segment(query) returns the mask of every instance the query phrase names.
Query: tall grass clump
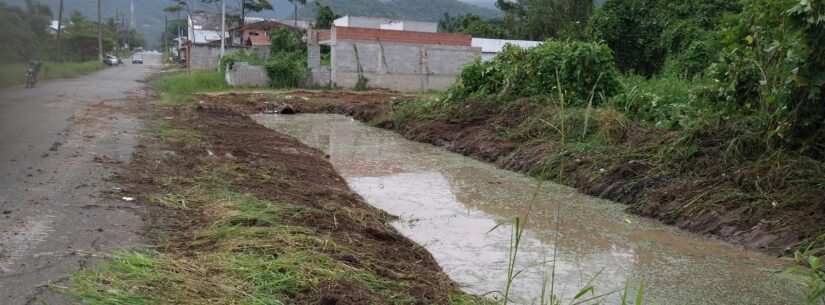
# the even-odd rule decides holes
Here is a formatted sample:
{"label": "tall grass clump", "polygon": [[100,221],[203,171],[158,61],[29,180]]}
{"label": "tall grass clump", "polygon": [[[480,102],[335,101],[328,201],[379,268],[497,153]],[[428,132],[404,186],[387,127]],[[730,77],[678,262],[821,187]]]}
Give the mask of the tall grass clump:
{"label": "tall grass clump", "polygon": [[223,74],[217,71],[187,71],[176,73],[158,78],[154,81],[154,85],[157,90],[165,94],[163,102],[167,104],[178,104],[186,102],[188,95],[201,92],[211,92],[228,90],[232,88],[227,84]]}
{"label": "tall grass clump", "polygon": [[659,75],[649,78],[637,75],[629,74],[620,77],[619,82],[622,86],[621,93],[607,100],[609,106],[627,116],[634,121],[647,123],[659,128],[670,130],[680,130],[695,127],[701,123],[702,117],[715,112],[704,96],[710,83],[706,78],[683,79],[674,75]]}

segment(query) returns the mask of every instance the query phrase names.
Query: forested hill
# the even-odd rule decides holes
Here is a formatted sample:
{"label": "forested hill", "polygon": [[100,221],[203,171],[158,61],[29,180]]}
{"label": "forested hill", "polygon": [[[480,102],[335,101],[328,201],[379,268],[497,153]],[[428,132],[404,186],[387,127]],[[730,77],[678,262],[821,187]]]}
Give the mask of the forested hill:
{"label": "forested hill", "polygon": [[[336,13],[343,15],[351,15],[394,18],[421,21],[437,21],[441,19],[445,12],[451,15],[461,15],[471,13],[487,18],[502,17],[502,12],[489,8],[483,8],[469,3],[456,0],[391,0],[387,1],[375,0],[325,0],[321,3],[331,6]],[[307,5],[299,13],[303,19],[311,18],[314,14],[315,5]]]}
{"label": "forested hill", "polygon": [[[501,16],[501,12],[494,9],[481,7],[457,0],[321,0],[321,3],[330,5],[338,14],[410,19],[424,21],[438,21],[447,12],[453,15],[459,15],[471,13],[489,18]],[[163,28],[164,16],[163,8],[172,4],[173,0],[134,0],[136,25],[142,30],[150,47],[156,47]],[[123,15],[128,24],[129,0],[102,0],[102,12],[104,19],[114,17],[117,12]],[[96,1],[65,1],[64,8],[64,17],[68,18],[72,11],[79,11],[91,19],[96,18]],[[292,16],[293,8],[292,4],[286,0],[269,0],[276,9],[250,15],[272,18],[281,18]],[[314,19],[314,0],[309,0],[307,4],[299,9],[300,19]],[[48,4],[57,19],[58,1],[48,0],[40,0],[41,3]],[[239,0],[227,0],[227,6],[231,13],[237,13]],[[19,6],[25,6],[25,0],[0,0],[8,4]],[[200,5],[199,9],[217,11],[217,6],[210,6]],[[174,15],[169,14],[168,19],[174,19]],[[484,3],[486,0],[470,0]]]}

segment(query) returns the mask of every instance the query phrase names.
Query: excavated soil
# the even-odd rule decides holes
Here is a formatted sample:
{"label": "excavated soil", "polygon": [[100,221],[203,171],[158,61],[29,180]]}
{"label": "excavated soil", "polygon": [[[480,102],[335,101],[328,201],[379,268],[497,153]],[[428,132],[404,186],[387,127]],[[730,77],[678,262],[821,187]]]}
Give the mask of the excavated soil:
{"label": "excavated soil", "polygon": [[[632,212],[657,219],[690,231],[714,236],[750,249],[775,254],[785,253],[798,244],[824,231],[825,217],[825,190],[803,193],[811,205],[804,207],[789,207],[779,210],[756,208],[746,199],[748,195],[734,195],[697,209],[707,198],[705,193],[711,190],[746,190],[745,181],[765,178],[763,172],[725,174],[728,169],[719,167],[720,154],[708,153],[695,157],[694,166],[683,175],[664,174],[647,162],[622,159],[615,164],[601,164],[607,171],[599,175],[593,176],[594,157],[581,152],[572,156],[577,162],[564,168],[565,176],[572,177],[561,182],[575,187],[587,194],[628,204]],[[362,93],[335,91],[315,91],[300,90],[278,94],[246,93],[208,94],[196,96],[200,103],[208,107],[219,106],[240,113],[333,113],[346,115],[367,123],[393,130],[412,140],[428,143],[515,171],[528,173],[550,154],[558,150],[552,142],[521,142],[505,139],[494,130],[493,126],[504,123],[516,114],[502,114],[491,117],[481,117],[458,121],[421,120],[401,123],[390,120],[388,114],[393,105],[407,103],[418,97],[378,91]],[[629,126],[628,137],[616,145],[617,151],[631,151],[640,147],[655,147],[663,149],[671,145],[677,136],[667,132]]]}
{"label": "excavated soil", "polygon": [[[338,247],[330,247],[325,254],[342,263],[383,277],[408,283],[398,295],[415,299],[421,304],[446,304],[450,293],[458,290],[457,285],[445,275],[431,255],[422,247],[400,234],[388,224],[391,217],[367,204],[358,194],[354,193],[326,160],[323,153],[307,146],[292,138],[263,127],[250,119],[241,104],[210,104],[192,108],[156,108],[150,118],[165,121],[172,128],[192,130],[204,135],[203,144],[197,146],[146,139],[140,146],[133,160],[116,178],[124,187],[124,191],[143,200],[153,194],[166,194],[174,187],[168,183],[168,177],[195,177],[207,163],[216,161],[224,166],[238,166],[243,168],[245,175],[232,181],[234,192],[252,195],[263,200],[309,207],[320,211],[307,216],[296,215],[285,221],[289,225],[308,227],[325,236],[329,236]],[[206,211],[195,209],[170,209],[155,212],[149,234],[166,247],[163,252],[175,255],[196,256],[204,245],[192,242],[197,238],[187,233],[208,225]],[[318,283],[292,300],[296,304],[383,304],[388,303],[367,287],[343,280]],[[264,175],[278,177],[267,181],[256,178]],[[354,252],[338,252],[340,248],[359,249]],[[158,154],[166,157],[157,159]]]}

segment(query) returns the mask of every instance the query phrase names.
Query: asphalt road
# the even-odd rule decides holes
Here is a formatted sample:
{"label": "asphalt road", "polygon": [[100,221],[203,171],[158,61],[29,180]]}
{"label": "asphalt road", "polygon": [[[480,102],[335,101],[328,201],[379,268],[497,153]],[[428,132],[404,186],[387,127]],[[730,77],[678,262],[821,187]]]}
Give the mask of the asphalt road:
{"label": "asphalt road", "polygon": [[125,65],[106,69],[86,76],[64,80],[39,83],[36,89],[27,89],[22,86],[0,89],[0,304],[61,304],[72,303],[66,297],[53,292],[48,285],[59,285],[73,271],[88,265],[107,253],[140,245],[144,228],[140,207],[123,199],[116,185],[105,181],[116,169],[118,163],[128,161],[138,140],[141,123],[130,111],[144,93],[145,83],[139,82],[161,68],[159,54],[144,54],[146,65],[133,65],[125,60]]}

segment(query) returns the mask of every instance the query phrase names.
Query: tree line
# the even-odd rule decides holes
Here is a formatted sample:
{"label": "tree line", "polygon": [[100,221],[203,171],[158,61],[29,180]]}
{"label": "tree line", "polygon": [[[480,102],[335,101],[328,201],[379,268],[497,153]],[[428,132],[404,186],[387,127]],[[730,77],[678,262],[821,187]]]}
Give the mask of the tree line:
{"label": "tree line", "polygon": [[[3,29],[0,33],[0,38],[3,42],[0,46],[0,62],[19,62],[34,59],[64,61],[84,61],[98,59],[98,24],[96,20],[91,20],[79,12],[73,12],[62,22],[60,42],[61,46],[59,55],[56,49],[57,44],[56,27],[51,27],[55,16],[48,6],[36,0],[27,0],[24,8],[10,5],[0,2],[0,25]],[[129,29],[124,20],[113,17],[109,17],[103,20],[101,28],[103,45],[103,53],[113,53],[118,51],[117,46],[121,48],[125,46],[134,47],[144,45],[144,39],[140,33],[133,29]]]}

